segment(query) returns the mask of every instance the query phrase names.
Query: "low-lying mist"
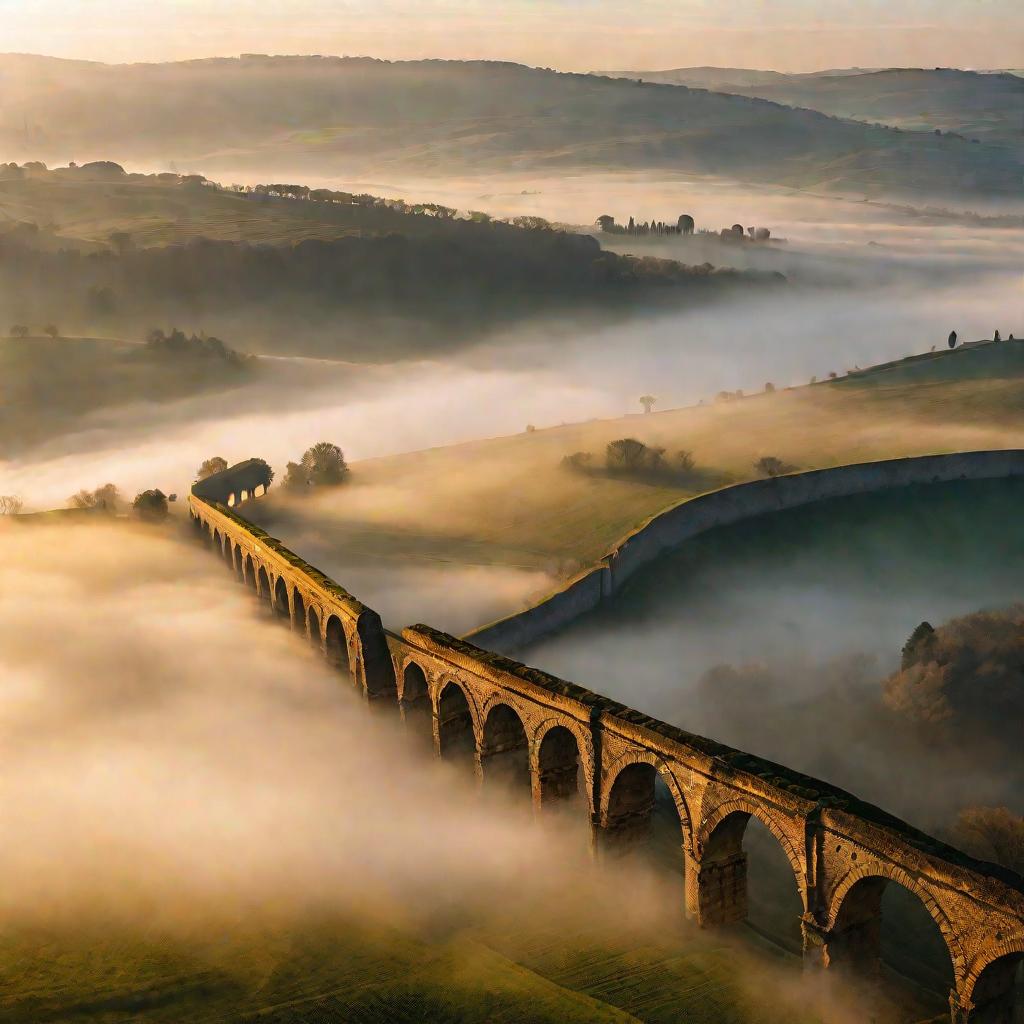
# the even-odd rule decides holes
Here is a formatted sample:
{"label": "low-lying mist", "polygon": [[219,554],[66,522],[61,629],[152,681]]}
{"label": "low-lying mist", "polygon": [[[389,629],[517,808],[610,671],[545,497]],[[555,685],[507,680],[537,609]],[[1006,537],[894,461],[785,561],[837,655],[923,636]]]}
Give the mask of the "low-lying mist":
{"label": "low-lying mist", "polygon": [[[0,902],[7,1020],[55,1020],[121,1011],[134,1019],[206,1019],[223,996],[235,1016],[280,998],[280,972],[295,972],[291,999],[326,997],[343,1014],[378,983],[396,999],[390,1020],[421,1019],[417,993],[434,985],[471,1020],[517,1020],[527,972],[516,966],[512,991],[505,964],[519,960],[543,976],[546,950],[565,942],[573,953],[636,949],[660,962],[712,964],[727,940],[705,943],[680,920],[681,880],[669,883],[634,864],[593,866],[586,854],[585,814],[528,828],[529,807],[488,790],[478,794],[466,770],[428,760],[421,739],[402,730],[393,707],[371,713],[302,641],[273,623],[209,555],[168,534],[111,524],[68,527],[9,526],[0,531],[0,641],[5,661],[0,729],[5,755],[0,801],[5,837],[0,856],[5,883]],[[858,1010],[840,993],[811,1011],[799,976],[737,946],[722,999],[751,1022],[858,1020]],[[549,985],[531,1020],[619,1020],[608,1004],[558,1003]],[[369,975],[388,959],[409,965],[407,977],[385,983]],[[356,960],[324,970],[323,949],[340,944]],[[175,1001],[198,997],[194,1014]]]}
{"label": "low-lying mist", "polygon": [[[636,577],[607,608],[522,654],[527,660],[689,730],[756,753],[852,791],[928,831],[946,834],[959,810],[972,805],[1005,805],[1020,815],[1021,761],[1005,743],[1003,696],[976,686],[973,716],[949,721],[942,737],[888,699],[884,679],[900,668],[901,648],[924,619],[937,626],[951,618],[1020,601],[1024,537],[1014,512],[1024,494],[1018,480],[909,487],[892,493],[826,502],[712,531]],[[899,691],[908,701],[914,688],[907,681]]]}
{"label": "low-lying mist", "polygon": [[[300,359],[266,359],[258,385],[141,407],[126,394],[123,406],[109,406],[61,427],[60,436],[0,461],[0,493],[19,493],[31,507],[51,507],[76,490],[112,480],[128,491],[156,485],[169,492],[186,490],[198,462],[216,452],[232,460],[260,455],[279,467],[321,438],[337,442],[353,460],[563,423],[639,411],[638,395],[654,394],[660,410],[709,399],[721,390],[758,390],[768,381],[780,387],[942,345],[951,329],[965,340],[1024,332],[1024,287],[1019,273],[1024,234],[1018,229],[928,221],[881,207],[730,185],[712,180],[671,181],[608,176],[559,179],[498,179],[472,182],[354,183],[389,194],[436,195],[466,208],[545,215],[555,220],[591,222],[600,212],[669,218],[686,209],[702,224],[765,223],[787,241],[771,249],[791,281],[781,289],[744,295],[741,290],[673,314],[636,310],[630,319],[596,324],[594,315],[544,320],[498,333],[442,357],[350,365]],[[183,308],[180,327],[213,333],[241,351],[258,350],[243,321],[195,322]],[[739,262],[746,248],[721,246],[717,263]],[[317,329],[317,352],[330,337],[329,326]],[[687,260],[685,245],[676,252],[656,252]],[[292,328],[300,335],[305,315]]]}

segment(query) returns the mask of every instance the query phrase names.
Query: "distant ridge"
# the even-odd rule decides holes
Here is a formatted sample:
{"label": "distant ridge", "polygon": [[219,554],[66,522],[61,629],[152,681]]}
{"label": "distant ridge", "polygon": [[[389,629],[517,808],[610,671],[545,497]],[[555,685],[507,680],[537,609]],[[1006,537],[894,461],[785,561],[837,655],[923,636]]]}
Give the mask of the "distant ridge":
{"label": "distant ridge", "polygon": [[[304,176],[400,172],[423,177],[465,172],[655,170],[870,195],[1021,197],[1024,166],[1019,153],[923,131],[894,131],[793,107],[785,97],[768,99],[485,61],[384,61],[371,58],[243,56],[163,64],[107,65],[20,55],[0,56],[0,150],[8,159],[53,161],[109,159],[161,167],[192,167],[224,177],[236,171],[301,180]],[[823,83],[864,82],[870,75],[809,78],[810,89]],[[1024,83],[1013,76],[969,76],[974,81]]]}

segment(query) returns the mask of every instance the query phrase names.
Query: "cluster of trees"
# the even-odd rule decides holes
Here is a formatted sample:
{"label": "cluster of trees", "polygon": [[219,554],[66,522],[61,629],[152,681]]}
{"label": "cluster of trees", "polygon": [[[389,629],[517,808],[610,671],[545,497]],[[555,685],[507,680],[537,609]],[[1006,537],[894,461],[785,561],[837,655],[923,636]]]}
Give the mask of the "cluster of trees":
{"label": "cluster of trees", "polygon": [[[680,450],[668,457],[665,448],[648,445],[634,438],[621,438],[608,443],[605,450],[604,467],[609,473],[620,475],[663,474],[690,475],[696,466],[693,454],[690,450]],[[592,452],[580,451],[565,456],[561,462],[568,468],[580,471],[590,471],[595,468]]]}
{"label": "cluster of trees", "polygon": [[[31,332],[30,326],[25,324],[12,324],[9,330],[9,336],[19,338],[26,338],[30,336]],[[51,323],[41,328],[42,334],[54,339],[60,337],[60,330],[56,325]]]}
{"label": "cluster of trees", "polygon": [[288,462],[283,483],[284,488],[291,492],[308,493],[311,489],[335,487],[345,483],[349,479],[350,471],[340,446],[330,442],[322,441],[312,446],[303,453],[300,462]]}
{"label": "cluster of trees", "polygon": [[678,217],[675,224],[668,223],[655,220],[639,222],[631,215],[626,226],[616,224],[615,218],[609,215],[602,215],[598,217],[596,222],[604,233],[635,236],[654,235],[690,235],[694,234],[695,224],[693,217],[687,214],[683,214]]}
{"label": "cluster of trees", "polygon": [[149,331],[146,337],[147,350],[168,354],[217,359],[233,367],[240,368],[257,358],[253,355],[239,352],[226,345],[221,339],[203,334],[187,336],[180,330],[174,327],[168,335],[160,327]]}
{"label": "cluster of trees", "polygon": [[[124,511],[129,503],[114,484],[108,483],[92,490],[82,489],[68,499],[68,503],[71,508],[109,515],[117,515]],[[149,522],[160,522],[167,518],[169,497],[158,489],[147,489],[137,494],[130,504],[133,512],[139,519]]]}
{"label": "cluster of trees", "polygon": [[799,468],[795,465],[791,464],[775,456],[762,456],[752,464],[756,474],[761,477],[775,477],[794,472]]}
{"label": "cluster of trees", "polygon": [[[614,217],[606,214],[598,217],[596,222],[603,233],[618,235],[637,236],[684,236],[693,235],[695,231],[694,218],[687,214],[680,215],[675,224],[655,220],[647,221],[636,221],[631,215],[626,225],[618,225]],[[761,227],[745,227],[737,223],[720,231],[717,236],[725,242],[740,242],[749,241],[764,242],[769,240],[771,236],[770,229]],[[697,233],[704,235],[716,235],[713,231],[702,229]]]}
{"label": "cluster of trees", "polygon": [[999,739],[1012,748],[1019,742],[1019,724],[1024,717],[1024,689],[1020,684],[1020,667],[1024,662],[1024,604],[1005,609],[981,612],[957,618],[936,629],[925,621],[915,628],[903,649],[900,670],[885,681],[884,698],[888,706],[938,736],[951,727],[987,740]]}
{"label": "cluster of trees", "polygon": [[750,241],[759,242],[767,242],[771,236],[770,229],[762,227],[746,227],[736,222],[730,227],[721,229],[718,237],[724,242],[737,242],[741,243]]}
{"label": "cluster of trees", "polygon": [[[533,231],[552,230],[552,224],[543,217],[522,215],[496,220],[485,212],[473,210],[461,211],[457,208],[431,202],[409,203],[402,199],[386,198],[363,193],[359,194],[295,184],[259,184],[254,186],[232,185],[230,190],[243,194],[326,203],[349,207],[358,207],[365,210],[388,211],[406,216],[432,218],[443,221],[465,220],[474,223],[503,223],[519,229]],[[210,182],[211,187],[222,187]]]}

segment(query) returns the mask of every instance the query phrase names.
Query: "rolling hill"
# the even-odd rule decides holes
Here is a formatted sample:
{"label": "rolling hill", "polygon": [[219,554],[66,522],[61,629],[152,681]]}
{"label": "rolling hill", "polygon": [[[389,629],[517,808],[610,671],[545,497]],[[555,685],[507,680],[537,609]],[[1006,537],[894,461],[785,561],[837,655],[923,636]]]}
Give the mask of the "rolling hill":
{"label": "rolling hill", "polygon": [[[983,343],[920,356],[816,384],[644,415],[579,423],[355,463],[351,485],[336,493],[295,502],[273,493],[248,513],[285,541],[316,528],[354,558],[402,558],[408,563],[494,564],[542,570],[565,578],[602,557],[619,539],[651,517],[688,496],[757,476],[754,461],[769,454],[803,470],[903,456],[999,447],[1024,447],[1024,342]],[[666,471],[631,475],[604,471],[605,445],[626,436],[665,450]],[[679,450],[691,451],[696,466],[688,472],[672,471]],[[582,466],[565,466],[564,457],[588,451],[592,459]]]}
{"label": "rolling hill", "polygon": [[783,282],[780,274],[761,275],[606,252],[592,236],[557,230],[536,217],[494,222],[484,214],[457,216],[454,209],[281,184],[245,192],[221,188],[197,176],[128,174],[117,164],[100,162],[56,171],[0,165],[0,323],[40,326],[55,321],[68,333],[141,338],[154,324],[200,326],[219,336],[245,336],[247,350],[346,358],[387,358],[455,347],[489,330],[530,317],[569,311],[595,317],[649,312],[651,305],[696,301],[720,293],[723,287]]}
{"label": "rolling hill", "polygon": [[658,72],[638,72],[630,76],[645,81],[710,89],[726,93],[756,97],[787,105],[814,109],[838,117],[881,123],[916,132],[938,129],[1006,148],[1020,159],[1024,154],[1024,79],[1010,73],[981,73],[947,68],[833,72],[789,75],[733,69],[692,68]]}
{"label": "rolling hill", "polygon": [[257,55],[162,64],[113,66],[18,55],[0,56],[0,84],[5,100],[0,117],[0,147],[9,157],[49,161],[112,159],[161,166],[200,166],[207,174],[346,175],[404,171],[422,176],[530,170],[655,169],[857,193],[1020,197],[1024,169],[1018,157],[997,146],[975,145],[964,139],[875,127],[747,97],[491,62],[420,61],[395,63],[365,58],[271,57]]}

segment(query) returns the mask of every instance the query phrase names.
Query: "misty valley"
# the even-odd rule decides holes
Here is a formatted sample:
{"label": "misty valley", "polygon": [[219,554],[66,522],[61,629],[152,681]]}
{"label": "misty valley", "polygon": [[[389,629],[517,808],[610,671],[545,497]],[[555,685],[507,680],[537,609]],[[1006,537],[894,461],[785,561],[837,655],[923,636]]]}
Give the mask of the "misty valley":
{"label": "misty valley", "polygon": [[[64,0],[41,0],[38,11],[11,11],[0,67],[0,794],[1,798],[0,1018],[13,1024],[606,1022],[610,1024],[1022,1024],[1024,1020],[1024,524],[1024,70],[1008,69],[1021,12],[950,2],[948,40],[925,15],[912,45],[888,11],[884,46],[859,11],[733,10],[728,26],[702,5],[595,2],[584,19],[559,0],[491,6],[352,3],[349,22],[303,1],[257,18],[224,0],[200,14],[163,0],[86,15]],[[339,53],[370,39],[376,56],[311,56],[310,25]],[[988,59],[963,57],[983,31]]]}

